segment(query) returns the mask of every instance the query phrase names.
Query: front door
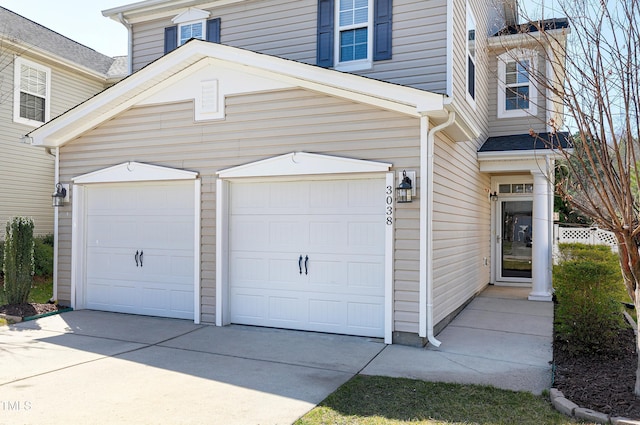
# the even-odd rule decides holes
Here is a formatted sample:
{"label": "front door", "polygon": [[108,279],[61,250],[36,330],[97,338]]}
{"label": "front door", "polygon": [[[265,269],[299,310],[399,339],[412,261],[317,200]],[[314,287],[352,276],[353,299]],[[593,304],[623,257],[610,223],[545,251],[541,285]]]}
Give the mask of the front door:
{"label": "front door", "polygon": [[532,200],[500,200],[498,215],[500,221],[497,226],[498,234],[498,281],[507,282],[531,282],[532,270],[532,224]]}

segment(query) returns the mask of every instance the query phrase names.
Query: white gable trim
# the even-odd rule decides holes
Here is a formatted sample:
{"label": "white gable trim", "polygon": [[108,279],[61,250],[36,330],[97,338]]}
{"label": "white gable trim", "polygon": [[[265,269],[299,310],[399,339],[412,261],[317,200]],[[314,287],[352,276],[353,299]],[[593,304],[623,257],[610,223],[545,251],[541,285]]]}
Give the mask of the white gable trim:
{"label": "white gable trim", "polygon": [[446,117],[443,95],[366,78],[228,46],[197,40],[192,40],[101,93],[29,133],[35,146],[59,147],[88,130],[111,118],[123,110],[158,92],[168,79],[175,82],[173,78],[182,71],[188,72],[206,66],[212,62],[220,61],[230,67],[240,67],[255,75],[276,78],[292,85],[392,110],[415,117],[426,114],[435,119]]}
{"label": "white gable trim", "polygon": [[179,14],[172,19],[172,22],[178,24],[195,21],[200,21],[209,18],[210,12],[195,8],[190,8]]}
{"label": "white gable trim", "polygon": [[136,162],[128,162],[72,178],[74,184],[105,183],[128,182],[154,181],[169,180],[192,180],[197,178],[198,173],[194,172],[153,165]]}
{"label": "white gable trim", "polygon": [[385,172],[389,171],[392,164],[331,156],[301,152],[293,152],[287,154],[219,171],[218,176],[223,179],[228,178],[255,177],[278,176],[307,175]]}

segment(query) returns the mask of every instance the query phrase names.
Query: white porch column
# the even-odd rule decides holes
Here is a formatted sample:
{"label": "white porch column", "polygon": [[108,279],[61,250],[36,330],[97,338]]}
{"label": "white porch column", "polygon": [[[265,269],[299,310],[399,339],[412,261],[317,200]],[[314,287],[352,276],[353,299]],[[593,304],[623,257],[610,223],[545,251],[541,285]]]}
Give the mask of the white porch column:
{"label": "white porch column", "polygon": [[551,281],[549,275],[550,264],[549,259],[549,249],[551,249],[550,231],[549,230],[552,223],[549,219],[550,197],[550,185],[546,175],[539,171],[532,172],[534,178],[533,197],[533,221],[532,284],[532,291],[527,299],[535,301],[552,301],[551,288]]}

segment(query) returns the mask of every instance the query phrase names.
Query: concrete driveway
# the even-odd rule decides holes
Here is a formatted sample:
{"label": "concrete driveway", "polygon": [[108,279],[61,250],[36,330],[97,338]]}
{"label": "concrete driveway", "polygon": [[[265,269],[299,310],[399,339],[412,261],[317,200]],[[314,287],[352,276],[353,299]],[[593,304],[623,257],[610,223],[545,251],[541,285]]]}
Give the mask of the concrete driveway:
{"label": "concrete driveway", "polygon": [[377,339],[239,326],[219,327],[195,325],[188,321],[82,310],[0,328],[0,424],[102,424],[109,422],[120,424],[291,424],[357,373],[439,381],[494,385],[500,388],[540,393],[551,385],[553,304],[527,301],[528,288],[487,287],[437,337],[443,342],[440,347],[419,348],[396,345],[386,346]]}
{"label": "concrete driveway", "polygon": [[220,328],[196,325],[188,321],[109,313],[83,310],[71,312],[6,327],[0,327],[0,424],[114,423],[177,424],[291,424],[362,369],[385,348],[382,340],[238,326]]}

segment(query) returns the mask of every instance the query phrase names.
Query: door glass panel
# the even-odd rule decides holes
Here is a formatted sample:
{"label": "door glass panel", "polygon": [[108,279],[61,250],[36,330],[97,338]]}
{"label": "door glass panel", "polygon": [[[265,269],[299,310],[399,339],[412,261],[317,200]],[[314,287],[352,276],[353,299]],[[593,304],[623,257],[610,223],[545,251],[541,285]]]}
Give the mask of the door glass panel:
{"label": "door glass panel", "polygon": [[502,215],[502,228],[501,277],[531,278],[532,262],[532,201],[504,201],[501,203]]}

